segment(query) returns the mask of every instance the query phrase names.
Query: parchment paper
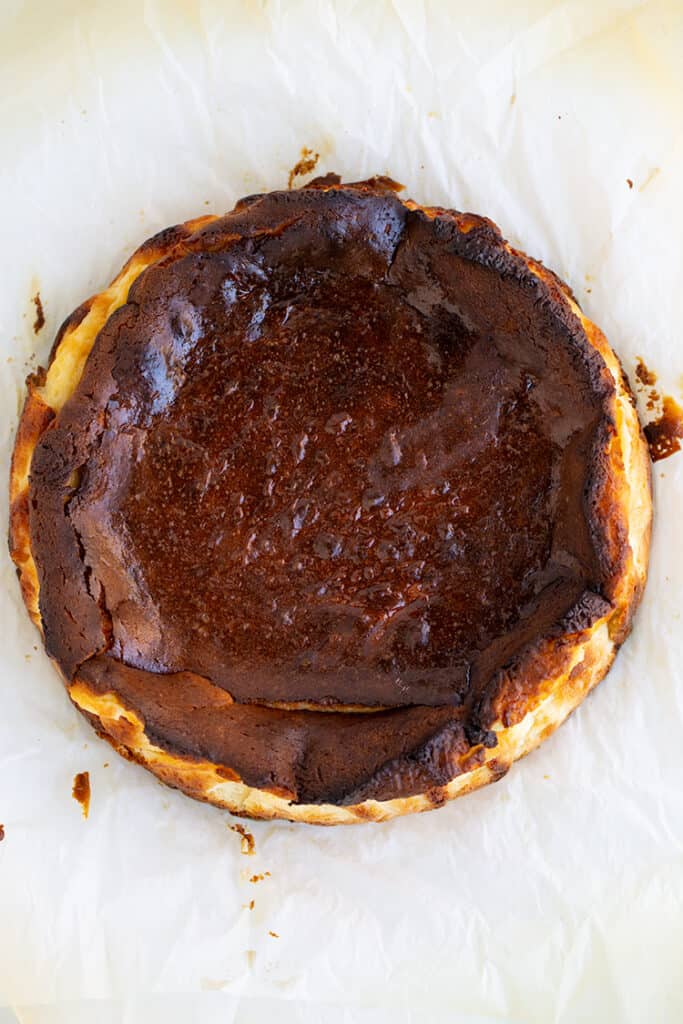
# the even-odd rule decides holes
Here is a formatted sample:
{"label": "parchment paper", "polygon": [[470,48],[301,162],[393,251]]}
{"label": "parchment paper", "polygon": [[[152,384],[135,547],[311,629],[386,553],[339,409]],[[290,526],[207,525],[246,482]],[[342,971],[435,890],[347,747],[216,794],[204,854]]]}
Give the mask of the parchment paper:
{"label": "parchment paper", "polygon": [[[682,725],[683,455],[655,465],[657,512],[650,581],[634,632],[605,682],[558,733],[499,784],[432,813],[382,825],[331,829],[254,822],[255,856],[244,856],[228,815],[165,789],[141,769],[119,759],[72,710],[21,604],[10,560],[1,554],[0,729],[0,966],[0,1020],[42,1024],[100,1022],[390,1022],[677,1022],[683,1019],[683,791],[680,774]],[[304,145],[320,154],[316,174],[335,169],[350,181],[385,171],[404,183],[415,200],[488,214],[512,241],[566,277],[632,372],[638,355],[659,372],[662,389],[680,397],[683,382],[682,176],[683,9],[679,3],[506,1],[357,3],[87,2],[5,0],[0,13],[0,474],[4,480],[27,368],[45,360],[58,324],[82,299],[106,284],[136,244],[166,225],[209,211],[224,212],[243,194],[283,186]],[[93,790],[89,819],[70,795],[74,773],[88,770]],[[35,289],[45,305],[46,328],[33,336]]]}

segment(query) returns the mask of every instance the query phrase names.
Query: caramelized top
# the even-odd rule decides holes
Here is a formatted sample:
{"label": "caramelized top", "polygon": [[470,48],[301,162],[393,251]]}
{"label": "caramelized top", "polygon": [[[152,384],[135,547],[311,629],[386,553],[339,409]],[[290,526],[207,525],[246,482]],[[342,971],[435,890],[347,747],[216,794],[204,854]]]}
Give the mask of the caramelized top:
{"label": "caramelized top", "polygon": [[148,673],[197,673],[241,701],[393,706],[472,706],[490,681],[526,647],[556,628],[587,593],[605,594],[598,545],[588,505],[608,391],[604,365],[565,306],[503,244],[493,224],[478,218],[408,209],[382,182],[329,190],[312,188],[245,199],[233,212],[186,238],[135,282],[126,303],[101,330],[75,393],[36,448],[32,468],[32,543],[41,576],[41,610],[48,647],[70,678],[87,659],[101,653]]}

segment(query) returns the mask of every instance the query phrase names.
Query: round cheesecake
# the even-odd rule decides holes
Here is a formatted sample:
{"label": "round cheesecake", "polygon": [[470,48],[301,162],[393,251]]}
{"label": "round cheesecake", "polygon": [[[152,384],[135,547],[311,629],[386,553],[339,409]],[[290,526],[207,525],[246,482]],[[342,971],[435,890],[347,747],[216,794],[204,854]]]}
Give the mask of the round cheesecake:
{"label": "round cheesecake", "polygon": [[600,331],[583,315],[569,289],[542,265],[511,248],[487,218],[402,201],[388,178],[346,185],[330,174],[299,190],[247,197],[224,217],[204,217],[164,231],[138,249],[109,288],[80,306],[60,329],[47,368],[30,377],[12,464],[10,543],[25,601],[76,705],[118,750],[189,794],[242,814],[331,824],[383,818],[431,807],[497,778],[564,720],[605,673],[628,631],[646,579],[651,517],[649,461],[633,400],[621,367]]}

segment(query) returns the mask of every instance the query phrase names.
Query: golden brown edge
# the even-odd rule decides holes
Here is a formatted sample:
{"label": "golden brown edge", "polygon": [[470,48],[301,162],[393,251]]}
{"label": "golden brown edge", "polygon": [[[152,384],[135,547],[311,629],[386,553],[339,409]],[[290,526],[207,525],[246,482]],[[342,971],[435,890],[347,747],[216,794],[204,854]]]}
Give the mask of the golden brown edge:
{"label": "golden brown edge", "polygon": [[[620,364],[600,330],[582,313],[569,289],[552,272],[506,244],[509,252],[524,262],[579,319],[592,345],[599,351],[615,383],[614,416],[615,429],[608,444],[608,468],[599,501],[628,524],[629,551],[622,562],[612,612],[576,636],[570,646],[550,642],[547,648],[557,672],[539,685],[522,718],[507,727],[499,718],[492,726],[498,741],[496,748],[474,747],[462,761],[459,774],[448,784],[411,797],[382,801],[369,800],[350,806],[293,804],[285,797],[226,778],[226,771],[209,762],[172,754],[149,742],[142,719],[112,694],[98,695],[79,679],[67,686],[71,699],[121,754],[144,765],[164,782],[200,799],[253,818],[285,818],[317,824],[347,824],[370,820],[379,821],[407,813],[429,809],[502,777],[513,763],[536,747],[566,719],[607,671],[622,640],[626,637],[646,579],[652,514],[649,457],[634,402]],[[40,628],[38,577],[30,546],[28,488],[31,457],[39,438],[76,387],[98,331],[115,310],[125,303],[130,286],[146,268],[169,254],[194,231],[217,218],[207,215],[155,236],[137,250],[108,289],[89,300],[67,319],[55,341],[48,370],[28,378],[28,393],[17,432],[10,477],[10,550],[18,570],[24,600],[33,621]],[[484,220],[469,214],[453,214],[462,231],[467,231]],[[421,207],[408,200],[405,205],[433,217],[448,211]]]}

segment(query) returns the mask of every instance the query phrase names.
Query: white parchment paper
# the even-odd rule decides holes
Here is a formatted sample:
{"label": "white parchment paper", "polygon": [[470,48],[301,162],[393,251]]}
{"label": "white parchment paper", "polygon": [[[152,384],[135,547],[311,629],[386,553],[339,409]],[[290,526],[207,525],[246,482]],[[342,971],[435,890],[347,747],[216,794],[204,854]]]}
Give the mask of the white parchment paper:
{"label": "white parchment paper", "polygon": [[[244,856],[227,814],[192,802],[116,756],[73,711],[25,613],[8,556],[0,555],[0,823],[0,1005],[0,1019],[42,1024],[301,1021],[359,1022],[679,1022],[683,1017],[683,787],[681,783],[683,544],[683,454],[654,466],[657,507],[650,582],[634,631],[607,679],[558,733],[499,784],[432,813],[380,825],[330,830],[279,823],[253,823],[256,855]],[[335,169],[349,180],[389,172],[419,201],[483,213],[497,221],[507,237],[566,277],[632,373],[638,355],[658,371],[663,389],[679,397],[683,386],[683,136],[683,6],[626,0],[433,2],[293,2],[5,0],[0,11],[0,470],[4,482],[26,371],[46,357],[58,324],[83,298],[105,285],[137,243],[166,225],[206,212],[224,212],[240,195],[283,186],[304,145],[321,154],[316,174]],[[74,773],[89,770],[93,799],[88,821],[70,795]],[[45,309],[46,327],[34,338],[32,296],[39,289]],[[0,532],[7,531],[4,483]]]}

